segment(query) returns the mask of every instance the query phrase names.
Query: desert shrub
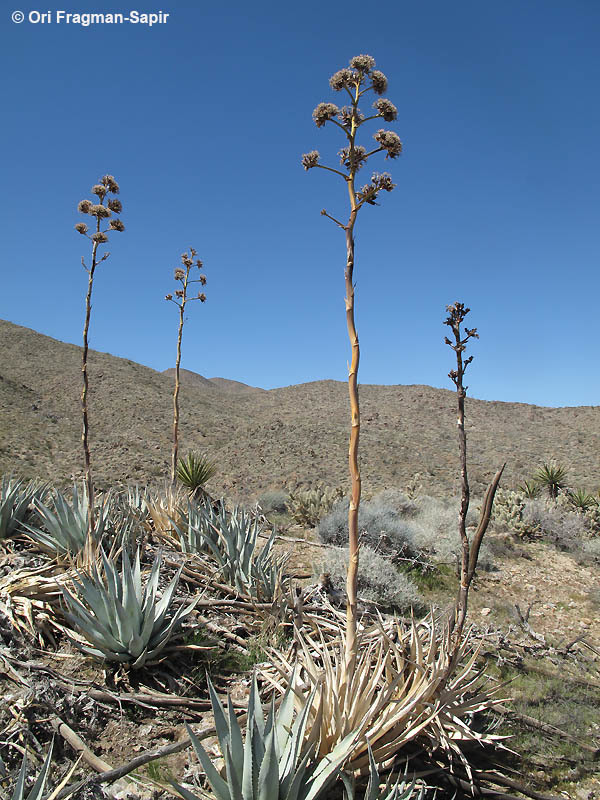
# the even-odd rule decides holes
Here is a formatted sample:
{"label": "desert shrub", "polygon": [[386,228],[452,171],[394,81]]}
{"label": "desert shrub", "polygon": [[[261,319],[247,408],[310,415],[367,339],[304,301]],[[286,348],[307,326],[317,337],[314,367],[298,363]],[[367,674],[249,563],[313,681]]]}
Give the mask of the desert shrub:
{"label": "desert shrub", "polygon": [[[416,526],[412,521],[405,518],[392,506],[377,497],[362,504],[359,511],[359,533],[361,542],[370,548],[386,554],[392,558],[417,558],[419,547],[415,544]],[[338,546],[346,545],[348,541],[348,511],[349,503],[347,499],[337,504],[327,516],[320,521],[318,528],[319,536],[324,542]]]}
{"label": "desert shrub", "polygon": [[[458,507],[460,502],[458,498],[436,498],[428,496],[424,496],[419,499],[417,514],[414,519],[414,543],[417,550],[421,552],[421,560],[430,560],[438,564],[455,564],[460,559],[461,545],[457,529]],[[493,557],[491,551],[484,541],[479,552],[478,566],[485,571],[493,568]],[[478,515],[471,507],[468,512],[466,521],[467,527],[477,526],[478,521]]]}
{"label": "desert shrub", "polygon": [[285,506],[296,524],[312,527],[317,526],[322,518],[331,510],[334,505],[343,495],[343,491],[340,487],[336,489],[322,486],[317,486],[311,489],[305,490],[299,489],[291,492]]}
{"label": "desert shrub", "polygon": [[370,502],[373,504],[390,507],[403,517],[413,517],[417,514],[419,506],[415,495],[411,495],[411,493],[395,488],[389,488],[376,493]]}
{"label": "desert shrub", "polygon": [[544,539],[562,550],[573,551],[579,548],[583,540],[588,538],[589,534],[584,515],[566,509],[555,503],[542,500],[529,500],[526,505],[523,515],[523,522],[528,525],[530,530],[537,530]]}
{"label": "desert shrub", "polygon": [[276,489],[266,491],[259,497],[258,502],[262,511],[266,514],[274,512],[279,513],[286,513],[287,509],[287,503],[290,495],[285,491]]}
{"label": "desert shrub", "polygon": [[524,492],[508,490],[499,488],[496,492],[492,513],[492,518],[495,525],[498,528],[516,533],[521,536],[525,535],[530,531],[523,519],[523,513],[525,509],[527,500]]}
{"label": "desert shrub", "polygon": [[[399,572],[389,560],[369,547],[362,545],[360,552],[358,578],[358,595],[361,600],[376,603],[382,607],[408,613],[412,607],[419,612],[425,609],[423,600],[415,584],[406,574]],[[318,566],[320,572],[329,574],[334,588],[344,593],[348,563],[348,549],[335,547],[328,550],[324,559]]]}
{"label": "desert shrub", "polygon": [[582,548],[582,553],[585,558],[581,560],[588,560],[596,563],[600,563],[600,538],[596,537],[583,543]]}
{"label": "desert shrub", "polygon": [[600,506],[596,504],[585,510],[584,515],[585,523],[591,533],[597,535],[600,531]]}

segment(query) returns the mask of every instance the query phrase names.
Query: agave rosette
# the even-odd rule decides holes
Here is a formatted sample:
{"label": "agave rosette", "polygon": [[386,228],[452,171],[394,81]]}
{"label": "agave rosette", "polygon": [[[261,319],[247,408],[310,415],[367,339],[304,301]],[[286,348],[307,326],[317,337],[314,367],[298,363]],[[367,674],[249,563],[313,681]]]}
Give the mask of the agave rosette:
{"label": "agave rosette", "polygon": [[[222,706],[209,678],[208,683],[217,734],[224,762],[222,774],[217,770],[200,742],[188,726],[188,731],[194,748],[217,800],[315,800],[336,778],[354,746],[356,733],[352,732],[338,743],[334,749],[323,758],[317,756],[319,727],[310,727],[310,711],[317,694],[315,689],[303,705],[299,705],[290,688],[285,692],[277,710],[272,700],[266,720],[260,700],[257,683],[254,676],[248,703],[245,741],[229,697],[226,712]],[[186,800],[200,800],[192,792],[173,782],[173,784]]]}
{"label": "agave rosette", "polygon": [[500,704],[495,689],[479,689],[481,672],[474,667],[478,652],[470,648],[468,637],[464,637],[459,655],[464,665],[448,679],[446,675],[450,661],[450,631],[446,625],[440,630],[430,614],[426,619],[418,623],[413,620],[407,630],[396,623],[395,630],[388,633],[381,626],[359,633],[356,661],[352,669],[346,663],[344,629],[340,626],[335,640],[326,641],[321,633],[316,637],[298,630],[296,636],[297,656],[301,669],[294,673],[291,661],[278,651],[271,651],[272,663],[276,673],[266,668],[263,673],[281,693],[292,687],[299,704],[306,703],[307,694],[317,689],[310,713],[311,724],[320,726],[320,755],[324,756],[351,730],[359,731],[360,737],[350,759],[350,768],[365,775],[369,768],[368,742],[378,763],[382,764],[392,758],[410,742],[416,740],[430,751],[440,747],[462,759],[461,745],[468,741],[488,742],[500,738],[474,731],[468,724],[472,715]]}
{"label": "agave rosette", "polygon": [[77,647],[87,654],[113,662],[129,663],[133,669],[139,668],[159,655],[175,630],[196,605],[197,600],[170,613],[181,572],[181,567],[159,599],[158,593],[161,559],[160,555],[156,556],[147,583],[142,587],[140,556],[138,549],[132,567],[127,552],[123,549],[121,575],[101,549],[105,583],[101,578],[97,565],[93,565],[91,575],[77,571],[78,581],[73,581],[74,594],[63,587],[63,595],[67,609],[65,619],[80,633],[73,640]]}

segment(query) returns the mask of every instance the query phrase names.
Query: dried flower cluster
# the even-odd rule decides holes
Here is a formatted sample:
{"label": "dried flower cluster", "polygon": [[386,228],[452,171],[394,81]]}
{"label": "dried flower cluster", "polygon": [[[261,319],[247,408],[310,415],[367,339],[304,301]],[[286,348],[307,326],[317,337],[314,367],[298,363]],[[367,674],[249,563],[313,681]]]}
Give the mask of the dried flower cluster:
{"label": "dried flower cluster", "polygon": [[[396,107],[388,98],[379,97],[373,104],[373,114],[365,116],[357,105],[359,101],[369,90],[380,96],[387,88],[387,79],[383,73],[374,69],[375,61],[371,56],[363,54],[351,59],[349,66],[337,71],[330,79],[330,87],[337,92],[344,91],[350,96],[351,104],[340,107],[330,102],[319,103],[313,112],[313,120],[319,129],[329,122],[343,129],[349,144],[339,151],[340,163],[346,173],[321,164],[319,151],[314,150],[302,155],[302,166],[307,170],[317,167],[338,173],[352,185],[355,174],[373,154],[384,151],[386,158],[397,158],[402,152],[402,142],[394,131],[380,129],[374,135],[377,146],[369,152],[364,146],[356,144],[356,137],[358,130],[363,123],[373,119],[382,119],[388,123],[397,119],[398,112]],[[388,175],[388,181],[372,180],[366,191],[365,187],[359,191],[352,189],[357,209],[364,203],[375,205],[377,194],[381,191],[391,191],[394,185]]]}
{"label": "dried flower cluster", "polygon": [[[82,235],[85,235],[97,244],[106,243],[109,239],[105,234],[109,231],[123,232],[126,228],[119,218],[112,218],[113,213],[118,214],[122,213],[122,202],[117,198],[109,198],[105,206],[104,202],[108,194],[119,194],[119,186],[112,175],[104,175],[100,183],[92,186],[91,193],[99,198],[100,202],[96,204],[87,199],[81,200],[77,207],[79,212],[96,218],[96,231],[90,235],[88,233],[89,229],[87,224],[82,222],[75,224],[75,230]],[[107,229],[100,231],[100,220],[111,218]]]}

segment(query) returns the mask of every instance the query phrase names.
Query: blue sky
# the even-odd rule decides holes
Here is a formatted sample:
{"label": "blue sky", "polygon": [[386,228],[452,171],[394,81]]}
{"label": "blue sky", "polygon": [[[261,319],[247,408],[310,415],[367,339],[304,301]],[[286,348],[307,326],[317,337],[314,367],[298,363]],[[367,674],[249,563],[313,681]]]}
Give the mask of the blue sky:
{"label": "blue sky", "polygon": [[[21,25],[10,21],[12,7],[5,3],[0,22],[4,118],[0,133],[4,183],[0,317],[65,341],[80,343],[86,278],[79,261],[90,249],[72,226],[81,219],[75,207],[101,175],[111,172],[120,183],[126,232],[110,237],[111,257],[97,271],[90,346],[163,370],[175,362],[176,309],[162,298],[175,288],[172,276],[181,252],[192,244],[205,262],[207,303],[192,305],[185,330],[182,366],[208,376],[224,376],[267,388],[326,378],[345,380],[348,348],[343,305],[344,233],[319,214],[321,207],[342,218],[347,212],[346,188],[332,174],[300,168],[301,154],[318,148],[324,162],[335,166],[341,131],[315,127],[310,114],[319,101],[339,101],[328,85],[329,76],[359,53],[371,53],[390,82],[386,96],[400,109],[394,128],[404,142],[404,155],[392,162],[374,156],[367,171],[389,169],[398,187],[378,207],[361,209],[356,230],[356,311],[361,350],[361,383],[450,385],[451,352],[443,343],[445,306],[459,299],[472,308],[468,321],[480,331],[468,380],[473,397],[560,406],[600,404],[599,343],[600,67],[600,4],[595,0],[439,0],[378,2],[229,3],[91,4],[89,0],[46,8],[10,0],[27,18]],[[27,21],[30,10],[129,12],[169,11],[168,22],[150,27],[139,25],[34,24]]]}

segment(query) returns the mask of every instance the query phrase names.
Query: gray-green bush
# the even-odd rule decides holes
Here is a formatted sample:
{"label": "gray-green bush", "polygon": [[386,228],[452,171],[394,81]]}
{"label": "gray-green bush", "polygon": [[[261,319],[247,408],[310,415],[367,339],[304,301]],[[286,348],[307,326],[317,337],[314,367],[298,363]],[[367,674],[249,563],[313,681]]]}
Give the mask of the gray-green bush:
{"label": "gray-green bush", "polygon": [[274,512],[284,514],[287,510],[287,503],[289,499],[289,495],[287,491],[274,489],[266,491],[258,498],[259,505],[264,514],[268,514]]}
{"label": "gray-green bush", "polygon": [[[412,607],[417,612],[424,611],[425,605],[416,585],[407,575],[399,571],[388,558],[363,545],[360,554],[358,577],[358,596],[360,600],[375,603],[385,608],[408,613]],[[326,551],[322,562],[317,565],[319,572],[329,574],[333,587],[340,592],[344,592],[348,560],[348,548],[332,547]]]}

